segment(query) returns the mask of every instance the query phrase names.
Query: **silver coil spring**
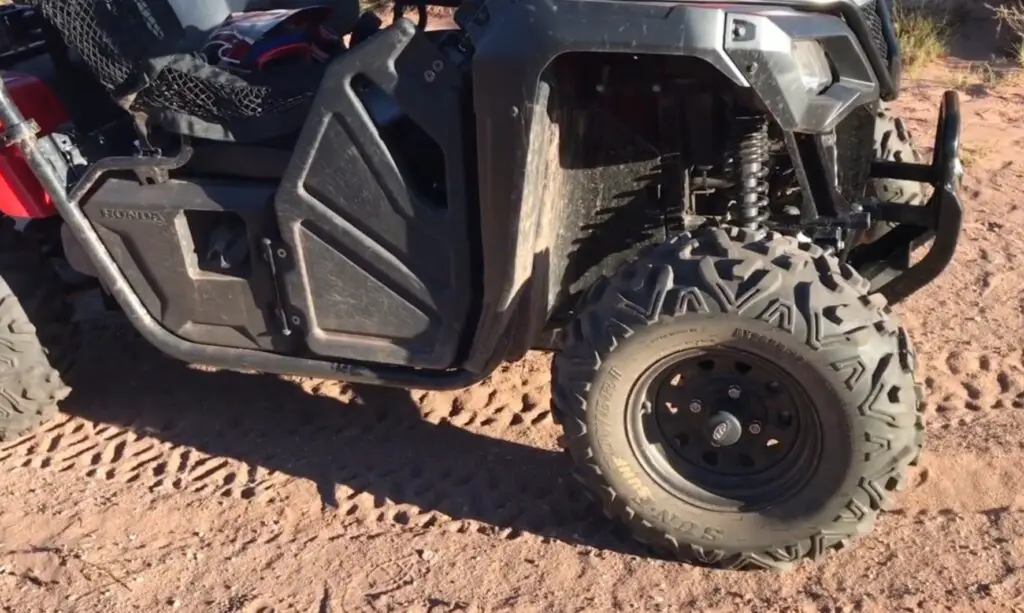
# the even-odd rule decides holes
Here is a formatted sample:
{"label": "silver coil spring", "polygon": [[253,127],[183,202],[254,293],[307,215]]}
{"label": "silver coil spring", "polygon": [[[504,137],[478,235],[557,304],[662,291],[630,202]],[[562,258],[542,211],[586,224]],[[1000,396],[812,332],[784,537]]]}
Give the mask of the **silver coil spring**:
{"label": "silver coil spring", "polygon": [[769,184],[766,178],[769,172],[768,165],[770,150],[767,119],[762,115],[735,118],[735,151],[732,156],[733,174],[738,183],[738,190],[730,211],[731,222],[746,229],[756,229],[767,219],[769,200],[767,194],[769,190]]}

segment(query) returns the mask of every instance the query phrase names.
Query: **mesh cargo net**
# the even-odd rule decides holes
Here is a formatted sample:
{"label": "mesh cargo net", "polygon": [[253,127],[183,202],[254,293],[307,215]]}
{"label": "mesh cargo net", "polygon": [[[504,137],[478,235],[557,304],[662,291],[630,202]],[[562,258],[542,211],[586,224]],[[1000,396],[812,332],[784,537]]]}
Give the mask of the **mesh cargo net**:
{"label": "mesh cargo net", "polygon": [[[238,121],[261,119],[262,127],[274,126],[273,118],[305,109],[312,98],[322,73],[319,69],[267,72],[247,79],[210,65],[194,50],[183,48],[184,30],[167,0],[27,0],[27,4],[39,7],[45,17],[61,35],[68,47],[79,54],[100,81],[126,108],[172,118],[176,131],[210,137],[208,126],[235,124],[231,131],[245,130]],[[282,132],[295,128],[288,122],[279,123],[274,131]]]}
{"label": "mesh cargo net", "polygon": [[205,66],[205,70],[219,74],[201,76],[192,70],[169,67],[161,71],[151,85],[141,93],[136,105],[177,111],[209,120],[223,119],[230,120],[253,118],[290,111],[305,105],[313,95],[313,89],[308,79],[302,79],[299,84],[256,85],[215,68]]}

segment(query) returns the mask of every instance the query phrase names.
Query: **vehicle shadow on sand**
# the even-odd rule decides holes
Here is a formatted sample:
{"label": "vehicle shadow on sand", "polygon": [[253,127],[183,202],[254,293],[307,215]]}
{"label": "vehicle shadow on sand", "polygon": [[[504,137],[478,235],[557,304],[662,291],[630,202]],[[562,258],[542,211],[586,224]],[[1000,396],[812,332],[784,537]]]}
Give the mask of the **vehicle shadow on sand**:
{"label": "vehicle shadow on sand", "polygon": [[73,378],[74,392],[62,406],[63,412],[95,422],[122,427],[178,447],[244,463],[233,486],[242,498],[257,497],[261,479],[254,476],[258,467],[315,483],[327,512],[351,513],[351,500],[364,493],[374,496],[374,507],[387,510],[387,501],[419,507],[421,513],[391,512],[393,522],[414,523],[432,510],[457,520],[475,520],[495,528],[483,530],[511,538],[525,532],[574,544],[646,557],[661,556],[632,540],[616,523],[606,520],[570,477],[570,463],[564,454],[478,434],[449,424],[427,422],[408,391],[368,386],[350,386],[350,400],[309,394],[297,384],[274,376],[198,370],[159,354],[131,331],[118,328],[100,335],[117,337],[88,340],[82,361]]}

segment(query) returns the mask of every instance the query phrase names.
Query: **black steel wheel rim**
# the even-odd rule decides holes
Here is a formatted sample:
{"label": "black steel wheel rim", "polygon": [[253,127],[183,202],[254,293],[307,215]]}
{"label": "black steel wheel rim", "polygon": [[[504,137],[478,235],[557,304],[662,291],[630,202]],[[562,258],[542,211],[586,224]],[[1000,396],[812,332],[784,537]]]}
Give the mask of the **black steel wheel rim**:
{"label": "black steel wheel rim", "polygon": [[709,509],[747,512],[780,503],[798,492],[814,472],[822,450],[820,424],[810,396],[796,378],[767,357],[732,347],[687,350],[662,358],[641,375],[628,398],[626,432],[636,456],[648,474],[676,497]]}

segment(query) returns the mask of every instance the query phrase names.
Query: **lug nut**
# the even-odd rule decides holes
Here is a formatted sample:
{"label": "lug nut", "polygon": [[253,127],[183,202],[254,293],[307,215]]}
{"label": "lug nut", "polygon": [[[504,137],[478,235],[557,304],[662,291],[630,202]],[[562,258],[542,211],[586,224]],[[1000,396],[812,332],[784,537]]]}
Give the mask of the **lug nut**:
{"label": "lug nut", "polygon": [[741,396],[742,391],[739,386],[731,386],[728,391],[728,397],[734,400],[737,399]]}
{"label": "lug nut", "polygon": [[689,408],[692,413],[699,413],[702,409],[702,404],[700,400],[695,400],[690,403]]}
{"label": "lug nut", "polygon": [[748,426],[748,430],[751,434],[756,435],[760,434],[762,431],[762,425],[758,422],[753,422]]}

